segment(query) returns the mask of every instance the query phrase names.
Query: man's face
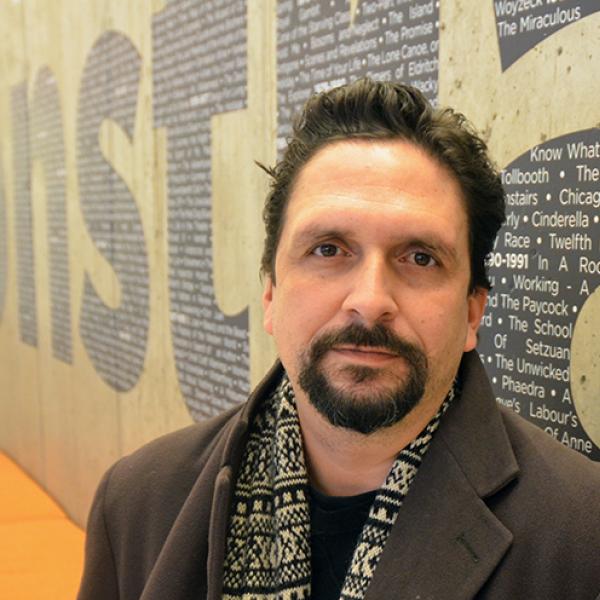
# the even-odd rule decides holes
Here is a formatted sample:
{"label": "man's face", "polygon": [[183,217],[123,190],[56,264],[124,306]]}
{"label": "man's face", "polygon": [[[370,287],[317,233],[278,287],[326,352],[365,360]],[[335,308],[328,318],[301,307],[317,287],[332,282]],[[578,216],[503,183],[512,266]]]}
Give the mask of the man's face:
{"label": "man's face", "polygon": [[483,289],[469,295],[470,270],[467,217],[458,182],[450,172],[418,147],[406,141],[339,141],[322,148],[301,170],[290,197],[275,262],[276,286],[268,277],[263,297],[265,330],[274,336],[280,358],[290,378],[299,403],[310,402],[334,424],[367,433],[399,421],[419,403],[438,407],[451,385],[463,352],[473,349],[486,298]]}

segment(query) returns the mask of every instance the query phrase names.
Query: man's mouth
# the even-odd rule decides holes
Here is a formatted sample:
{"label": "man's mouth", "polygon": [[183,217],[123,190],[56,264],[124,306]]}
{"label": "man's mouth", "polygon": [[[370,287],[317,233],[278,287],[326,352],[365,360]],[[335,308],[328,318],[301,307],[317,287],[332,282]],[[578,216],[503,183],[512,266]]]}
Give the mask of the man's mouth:
{"label": "man's mouth", "polygon": [[379,347],[344,345],[339,345],[332,348],[332,351],[343,357],[355,361],[376,364],[381,364],[399,358],[398,354],[388,349]]}

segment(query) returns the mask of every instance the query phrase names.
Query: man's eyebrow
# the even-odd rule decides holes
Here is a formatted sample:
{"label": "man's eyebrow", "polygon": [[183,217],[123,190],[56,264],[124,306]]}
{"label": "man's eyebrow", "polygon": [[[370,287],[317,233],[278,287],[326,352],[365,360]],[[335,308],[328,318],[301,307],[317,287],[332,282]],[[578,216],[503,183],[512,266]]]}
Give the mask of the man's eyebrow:
{"label": "man's eyebrow", "polygon": [[338,239],[346,237],[349,232],[338,228],[334,228],[324,227],[318,224],[314,224],[300,229],[292,236],[292,243],[295,245],[300,245],[312,243],[318,240],[329,239]]}
{"label": "man's eyebrow", "polygon": [[455,248],[450,245],[430,239],[425,238],[415,237],[406,244],[409,246],[420,246],[435,253],[440,254],[452,261],[456,262],[457,258],[457,253]]}
{"label": "man's eyebrow", "polygon": [[[319,239],[336,238],[345,238],[352,234],[351,230],[347,228],[331,227],[325,227],[317,223],[300,229],[292,238],[295,243],[312,242]],[[401,243],[406,246],[420,246],[447,256],[451,258],[456,258],[457,254],[456,249],[440,240],[438,236],[434,234],[428,235],[413,235],[409,232]]]}

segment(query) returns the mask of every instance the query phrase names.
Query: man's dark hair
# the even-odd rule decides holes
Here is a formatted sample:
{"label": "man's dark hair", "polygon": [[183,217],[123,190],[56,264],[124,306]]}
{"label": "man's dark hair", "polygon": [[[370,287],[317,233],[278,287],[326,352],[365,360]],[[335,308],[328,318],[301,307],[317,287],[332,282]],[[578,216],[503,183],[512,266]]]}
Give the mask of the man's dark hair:
{"label": "man's dark hair", "polygon": [[292,135],[282,158],[275,167],[265,169],[272,177],[271,188],[266,200],[263,215],[266,228],[266,236],[260,271],[275,280],[275,257],[285,217],[286,207],[295,181],[301,169],[319,149],[333,142],[351,139],[380,140],[406,140],[425,150],[453,173],[460,185],[464,196],[468,218],[471,268],[471,292],[477,287],[490,288],[486,260],[493,247],[494,240],[505,218],[505,195],[498,172],[489,159],[486,145],[463,115],[449,108],[434,109],[420,91],[410,86],[398,83],[377,81],[366,78],[317,94],[310,98],[294,123]]}

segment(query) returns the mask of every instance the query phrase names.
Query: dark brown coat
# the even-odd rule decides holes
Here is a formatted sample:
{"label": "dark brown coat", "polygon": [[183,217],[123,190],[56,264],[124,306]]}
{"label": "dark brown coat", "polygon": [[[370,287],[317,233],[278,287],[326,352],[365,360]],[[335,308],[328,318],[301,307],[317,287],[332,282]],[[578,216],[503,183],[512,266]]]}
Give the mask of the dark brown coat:
{"label": "dark brown coat", "polygon": [[[485,373],[475,352],[464,357],[464,392],[445,415],[399,515],[367,593],[367,600],[383,599],[592,600],[600,596],[600,466],[566,448],[512,412],[496,405]],[[102,479],[89,517],[85,569],[78,600],[191,600],[219,598],[229,504],[250,416],[258,402],[268,394],[280,374],[278,365],[256,390],[246,404],[216,418],[157,439],[114,465]]]}

